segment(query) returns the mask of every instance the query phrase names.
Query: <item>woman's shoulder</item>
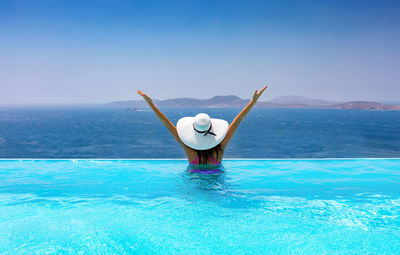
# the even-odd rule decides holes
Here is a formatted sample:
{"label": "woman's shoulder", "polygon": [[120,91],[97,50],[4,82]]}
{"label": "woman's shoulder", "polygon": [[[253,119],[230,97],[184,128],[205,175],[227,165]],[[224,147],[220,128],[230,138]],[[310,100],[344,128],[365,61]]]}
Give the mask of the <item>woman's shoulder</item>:
{"label": "woman's shoulder", "polygon": [[195,160],[198,156],[196,151],[195,150],[190,148],[190,150],[185,150],[185,152],[189,162],[191,162]]}

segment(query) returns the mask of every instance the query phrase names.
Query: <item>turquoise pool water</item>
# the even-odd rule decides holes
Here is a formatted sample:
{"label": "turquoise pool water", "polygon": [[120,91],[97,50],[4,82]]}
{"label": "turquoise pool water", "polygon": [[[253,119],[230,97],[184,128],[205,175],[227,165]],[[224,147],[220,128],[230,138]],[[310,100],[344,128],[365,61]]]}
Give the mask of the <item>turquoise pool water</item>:
{"label": "turquoise pool water", "polygon": [[194,173],[187,170],[187,162],[183,160],[0,160],[0,254],[400,254],[400,159],[325,159],[321,160],[225,160],[223,169],[210,174]]}

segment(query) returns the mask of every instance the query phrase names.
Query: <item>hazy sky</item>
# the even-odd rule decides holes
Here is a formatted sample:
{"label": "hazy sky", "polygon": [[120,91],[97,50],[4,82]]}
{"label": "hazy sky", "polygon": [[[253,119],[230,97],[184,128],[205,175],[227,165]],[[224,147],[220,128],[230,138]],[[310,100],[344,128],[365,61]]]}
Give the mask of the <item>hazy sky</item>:
{"label": "hazy sky", "polygon": [[0,104],[73,103],[97,103],[119,100],[140,99],[135,90],[142,89],[154,98],[194,97],[199,98],[234,94],[244,98],[250,97],[254,89],[262,87],[267,81],[271,86],[262,100],[267,100],[282,95],[295,95],[343,101],[352,100],[400,101],[400,1],[337,0],[295,1],[278,0],[274,1],[229,0],[223,1],[191,0],[173,1],[124,1],[106,0],[100,1],[18,0],[1,0],[0,5]]}

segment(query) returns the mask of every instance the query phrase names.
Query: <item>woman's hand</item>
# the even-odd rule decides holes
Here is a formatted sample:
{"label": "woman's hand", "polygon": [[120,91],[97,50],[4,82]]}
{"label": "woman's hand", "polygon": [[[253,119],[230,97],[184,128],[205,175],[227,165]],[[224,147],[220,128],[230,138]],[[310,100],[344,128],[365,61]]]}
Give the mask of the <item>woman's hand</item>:
{"label": "woman's hand", "polygon": [[266,89],[268,86],[266,86],[259,91],[257,90],[254,92],[252,100],[254,103],[257,102],[258,99]]}
{"label": "woman's hand", "polygon": [[150,104],[152,104],[153,103],[151,98],[148,96],[143,92],[139,90],[136,92],[141,95],[146,101],[147,102]]}

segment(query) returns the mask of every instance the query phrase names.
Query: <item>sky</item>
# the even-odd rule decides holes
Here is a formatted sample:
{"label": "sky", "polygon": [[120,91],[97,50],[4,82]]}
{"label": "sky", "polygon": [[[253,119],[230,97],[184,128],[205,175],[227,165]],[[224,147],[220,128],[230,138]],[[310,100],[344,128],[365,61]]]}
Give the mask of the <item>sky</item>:
{"label": "sky", "polygon": [[104,0],[23,0],[1,0],[0,5],[0,104],[77,104],[106,103],[112,101],[139,99],[136,90],[141,89],[155,99],[177,98],[181,97],[208,98],[217,95],[236,95],[242,98],[250,98],[253,92],[266,84],[270,86],[261,100],[267,100],[284,95],[294,95],[338,101],[365,100],[384,102],[400,102],[400,1],[370,0],[291,0],[268,1],[244,0],[156,1],[152,0],[134,1]]}

